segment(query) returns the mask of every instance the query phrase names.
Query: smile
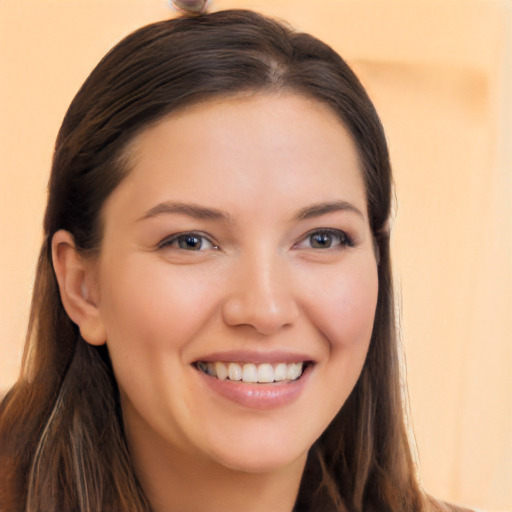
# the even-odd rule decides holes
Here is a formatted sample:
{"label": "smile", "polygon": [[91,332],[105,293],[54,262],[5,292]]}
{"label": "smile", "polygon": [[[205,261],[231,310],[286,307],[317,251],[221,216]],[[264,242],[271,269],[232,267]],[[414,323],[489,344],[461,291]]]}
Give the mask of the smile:
{"label": "smile", "polygon": [[200,361],[195,364],[196,368],[205,374],[220,380],[240,381],[247,383],[259,383],[264,384],[276,382],[295,381],[301,377],[308,363],[307,362],[281,363],[274,364],[268,363],[257,364],[249,363],[227,362],[210,362]]}

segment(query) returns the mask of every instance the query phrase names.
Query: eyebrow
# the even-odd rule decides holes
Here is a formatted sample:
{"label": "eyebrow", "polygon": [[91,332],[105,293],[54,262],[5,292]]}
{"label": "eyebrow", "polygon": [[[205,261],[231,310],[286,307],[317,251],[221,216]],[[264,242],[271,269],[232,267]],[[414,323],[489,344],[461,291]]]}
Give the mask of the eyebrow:
{"label": "eyebrow", "polygon": [[148,219],[163,214],[181,214],[200,220],[221,220],[230,221],[230,216],[226,213],[220,210],[189,203],[171,202],[162,202],[149,210],[137,221]]}
{"label": "eyebrow", "polygon": [[305,220],[321,216],[327,214],[340,211],[345,211],[354,213],[361,217],[364,221],[365,217],[361,211],[351,203],[344,201],[334,201],[332,202],[327,202],[315,204],[304,208],[300,210],[295,217],[298,220]]}
{"label": "eyebrow", "polygon": [[[149,210],[137,220],[140,221],[158,216],[164,214],[178,214],[185,215],[200,220],[221,220],[231,222],[231,218],[229,214],[218,209],[206,207],[191,203],[171,202],[162,202]],[[355,213],[364,220],[364,215],[360,210],[350,203],[345,201],[334,201],[314,204],[303,208],[294,216],[294,220],[306,220],[335,212],[344,211]]]}

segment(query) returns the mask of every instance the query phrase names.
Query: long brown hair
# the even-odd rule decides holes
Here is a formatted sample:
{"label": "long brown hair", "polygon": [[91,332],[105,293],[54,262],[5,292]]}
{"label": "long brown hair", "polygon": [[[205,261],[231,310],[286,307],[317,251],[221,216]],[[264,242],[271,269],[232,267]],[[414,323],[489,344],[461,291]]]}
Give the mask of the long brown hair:
{"label": "long brown hair", "polygon": [[293,91],[327,104],[348,129],[357,146],[367,194],[368,212],[379,260],[379,293],[374,328],[367,359],[357,385],[342,409],[310,451],[295,510],[328,511],[427,511],[430,506],[419,487],[404,424],[395,325],[387,223],[391,205],[391,173],[384,133],[372,103],[352,71],[333,50],[310,35],[294,32],[289,27],[249,11],[233,10],[154,23],[128,36],[104,57],[76,95],[66,115],[56,141],[44,227],[44,240],[40,254],[21,376],[0,405],[0,509],[4,511],[150,511],[150,507],[136,479],[124,437],[118,393],[107,348],[88,345],[64,311],[52,267],[50,246],[53,233],[62,228],[71,233],[79,250],[89,253],[99,252],[102,238],[101,211],[105,201],[130,170],[126,147],[144,128],[181,108],[219,96],[254,92]]}

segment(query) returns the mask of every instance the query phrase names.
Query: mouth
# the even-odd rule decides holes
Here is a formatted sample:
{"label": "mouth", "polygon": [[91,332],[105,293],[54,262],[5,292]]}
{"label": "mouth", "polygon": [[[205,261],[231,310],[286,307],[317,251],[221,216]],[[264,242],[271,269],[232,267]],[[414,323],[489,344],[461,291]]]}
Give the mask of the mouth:
{"label": "mouth", "polygon": [[216,361],[216,362],[197,361],[194,365],[196,369],[205,374],[216,379],[224,381],[232,381],[256,384],[262,384],[283,383],[296,381],[300,379],[307,368],[313,364],[311,361],[307,361],[288,363],[265,363],[257,364],[251,363]]}

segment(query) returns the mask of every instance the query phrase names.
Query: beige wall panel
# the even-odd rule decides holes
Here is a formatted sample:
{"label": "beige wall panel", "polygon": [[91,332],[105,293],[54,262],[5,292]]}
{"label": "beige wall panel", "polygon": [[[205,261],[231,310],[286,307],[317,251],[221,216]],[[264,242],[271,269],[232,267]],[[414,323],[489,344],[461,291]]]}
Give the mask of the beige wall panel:
{"label": "beige wall panel", "polygon": [[[317,0],[313,2],[285,0],[216,0],[214,7],[252,7],[284,18],[330,42],[353,65],[375,101],[387,131],[395,173],[398,209],[394,223],[394,258],[402,305],[402,338],[407,361],[410,402],[424,485],[430,492],[442,498],[490,510],[512,509],[512,50],[512,3],[508,0]],[[26,323],[53,142],[64,112],[80,84],[105,51],[133,28],[169,16],[166,0],[0,0],[0,241],[0,389],[9,387],[17,375]]]}

